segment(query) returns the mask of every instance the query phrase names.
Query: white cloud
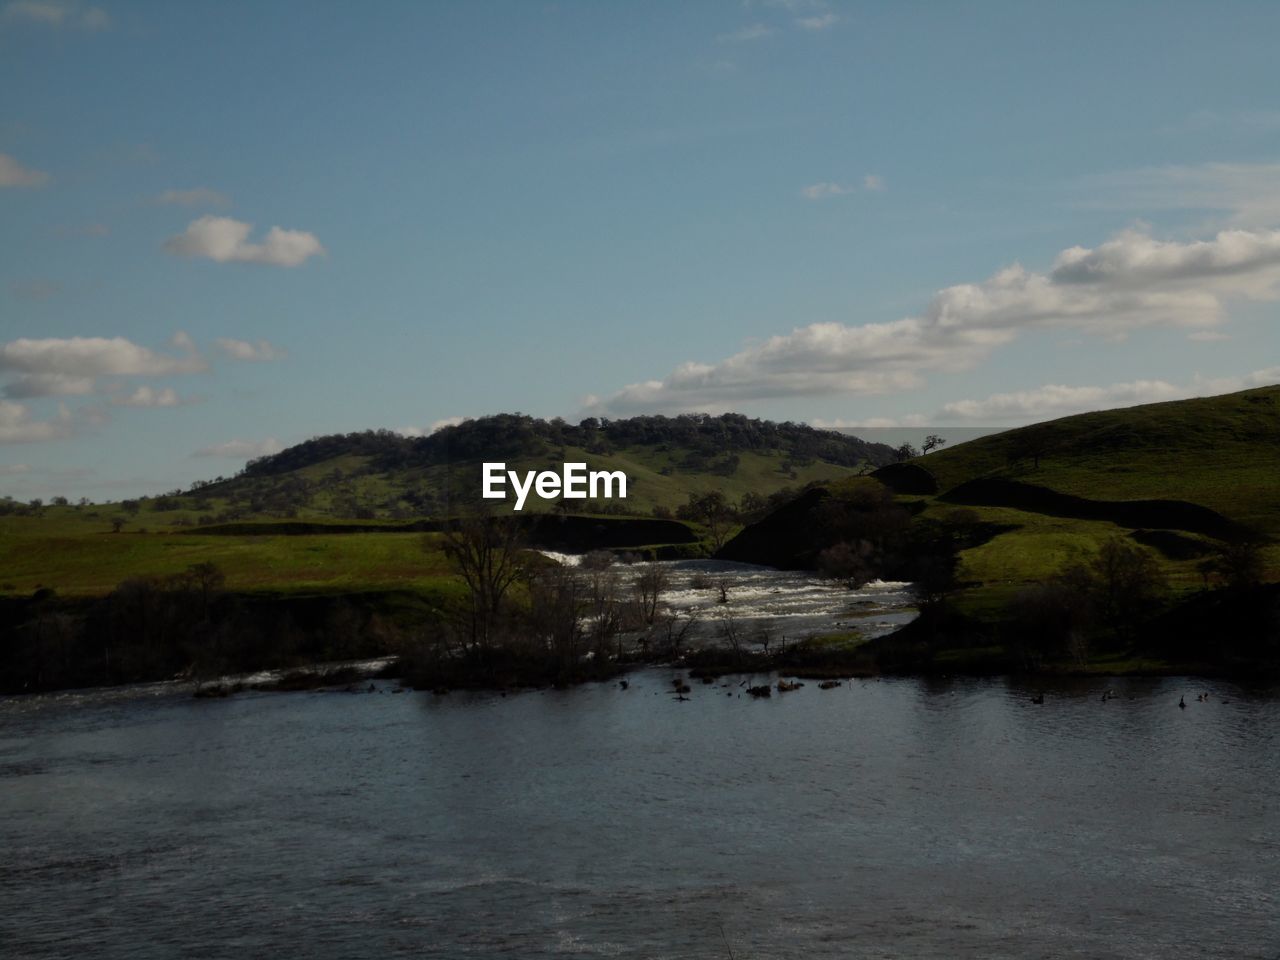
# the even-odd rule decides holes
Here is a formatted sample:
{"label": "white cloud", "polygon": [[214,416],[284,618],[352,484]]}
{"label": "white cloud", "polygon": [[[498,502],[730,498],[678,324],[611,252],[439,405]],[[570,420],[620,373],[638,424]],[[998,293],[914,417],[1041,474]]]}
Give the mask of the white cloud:
{"label": "white cloud", "polygon": [[4,385],[3,396],[14,399],[59,396],[87,396],[96,392],[96,380],[91,376],[78,376],[56,373],[37,373],[23,375]]}
{"label": "white cloud", "polygon": [[1187,335],[1188,340],[1196,342],[1216,342],[1225,341],[1231,339],[1230,335],[1218,330],[1198,330],[1192,332]]}
{"label": "white cloud", "polygon": [[231,359],[242,361],[267,361],[279,359],[285,356],[285,351],[265,340],[260,340],[253,342],[229,338],[218,338],[216,342],[219,348]]}
{"label": "white cloud", "polygon": [[286,230],[274,225],[260,244],[247,241],[253,225],[230,218],[206,215],[190,223],[184,232],[166,240],[164,248],[175,255],[206,258],[219,262],[248,262],[285,267],[297,267],[312,257],[326,252],[315,235],[304,231]]}
{"label": "white cloud", "polygon": [[1222,322],[1226,302],[1233,299],[1274,300],[1280,293],[1280,231],[1222,231],[1213,240],[1183,244],[1162,242],[1130,230],[1092,250],[1076,246],[1061,253],[1048,273],[1031,272],[1016,263],[979,283],[958,285],[938,291],[922,314],[891,322],[854,326],[831,322],[815,323],[769,339],[715,363],[685,362],[664,379],[631,384],[606,399],[587,398],[587,407],[597,413],[620,414],[659,410],[719,410],[752,400],[781,397],[884,393],[918,387],[926,372],[964,370],[1029,329],[1071,329],[1113,340],[1147,327],[1212,328]]}
{"label": "white cloud", "polygon": [[807,17],[797,18],[796,23],[800,28],[811,31],[822,31],[830,28],[840,21],[840,17],[833,13],[828,12],[823,14]]}
{"label": "white cloud", "polygon": [[927,418],[917,414],[911,414],[896,418],[876,417],[852,420],[840,418],[831,420],[817,419],[808,421],[811,426],[820,429],[835,429],[872,428],[876,429],[914,427],[924,427],[929,425]]}
{"label": "white cloud", "polygon": [[0,153],[0,188],[7,187],[37,187],[46,183],[51,179],[48,173],[23,167],[12,155]]}
{"label": "white cloud", "polygon": [[459,416],[445,418],[439,419],[431,423],[427,431],[427,435],[432,434],[446,427],[459,425],[470,420],[472,418]]}
{"label": "white cloud", "polygon": [[724,43],[741,43],[766,38],[774,33],[773,29],[761,23],[754,23],[716,37],[717,42]]}
{"label": "white cloud", "polygon": [[1190,384],[1178,385],[1162,380],[1140,380],[1101,386],[1085,386],[1047,385],[1031,390],[994,394],[982,400],[962,400],[945,404],[935,418],[940,421],[961,420],[979,424],[1040,421],[1085,412],[1221,394],[1280,382],[1280,366],[1258,370],[1239,377],[1206,378],[1196,375]]}
{"label": "white cloud", "polygon": [[111,24],[109,15],[99,7],[83,7],[77,3],[60,2],[56,0],[16,0],[5,7],[5,15],[7,19],[31,23],[54,28],[73,28],[91,31],[107,29]]}
{"label": "white cloud", "polygon": [[853,192],[855,188],[832,182],[820,182],[804,187],[800,192],[803,197],[810,200],[816,200],[845,195]]}
{"label": "white cloud", "polygon": [[194,189],[182,190],[169,189],[158,195],[154,200],[158,203],[168,205],[191,206],[224,206],[230,203],[230,198],[225,194],[215,190],[203,187],[192,188]]}
{"label": "white cloud", "polygon": [[[858,187],[852,185],[835,182],[818,182],[802,188],[800,192],[801,196],[809,200],[819,200],[852,194],[858,191]],[[870,192],[881,192],[886,189],[884,180],[880,175],[868,174],[863,177],[861,189]]]}
{"label": "white cloud", "polygon": [[10,465],[0,464],[0,476],[14,476],[26,474],[31,472],[31,467],[27,464],[12,464]]}
{"label": "white cloud", "polygon": [[69,436],[72,432],[72,422],[70,413],[65,407],[61,408],[57,417],[50,420],[33,420],[29,406],[0,399],[0,443],[15,443],[38,442],[60,439]]}
{"label": "white cloud", "polygon": [[131,394],[112,396],[113,405],[144,408],[165,407],[173,407],[185,403],[172,388],[164,388],[156,389],[146,385],[139,385]]}
{"label": "white cloud", "polygon": [[192,456],[199,457],[220,457],[246,459],[274,454],[284,449],[280,443],[272,437],[261,441],[249,441],[236,439],[201,449],[195,452]]}
{"label": "white cloud", "polygon": [[0,344],[0,372],[88,377],[108,375],[165,375],[201,372],[207,369],[207,363],[193,350],[190,338],[180,333],[171,342],[189,352],[183,357],[155,352],[121,337],[109,338],[82,337],[37,339],[23,338]]}

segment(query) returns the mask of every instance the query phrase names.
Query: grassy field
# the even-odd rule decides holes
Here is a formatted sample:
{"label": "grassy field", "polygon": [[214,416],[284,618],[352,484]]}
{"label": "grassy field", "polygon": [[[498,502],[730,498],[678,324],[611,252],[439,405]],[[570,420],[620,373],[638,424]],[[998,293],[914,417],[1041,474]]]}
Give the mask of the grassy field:
{"label": "grassy field", "polygon": [[44,586],[66,596],[103,595],[128,578],[178,574],[194,563],[214,562],[226,575],[228,589],[250,592],[337,592],[363,590],[408,589],[432,594],[450,588],[452,577],[435,535],[411,533],[368,533],[303,536],[218,536],[187,532],[111,533],[94,519],[77,514],[76,508],[49,508],[44,517],[0,517],[0,594],[27,595]]}

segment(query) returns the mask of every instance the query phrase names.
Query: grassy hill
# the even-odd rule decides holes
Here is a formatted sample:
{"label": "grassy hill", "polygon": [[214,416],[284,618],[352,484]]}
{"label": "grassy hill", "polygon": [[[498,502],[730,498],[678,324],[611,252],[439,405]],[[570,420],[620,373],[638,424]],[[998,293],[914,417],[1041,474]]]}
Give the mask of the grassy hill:
{"label": "grassy hill", "polygon": [[[1280,580],[1280,386],[1221,396],[1149,405],[1074,416],[991,435],[878,470],[871,477],[842,479],[817,488],[746,530],[724,548],[724,557],[797,566],[832,564],[824,551],[865,536],[873,543],[883,529],[897,529],[895,546],[885,548],[888,574],[911,578],[912,545],[946,540],[959,549],[948,605],[971,625],[956,628],[947,667],[963,668],[969,656],[988,665],[1008,663],[1010,628],[1040,584],[1062,583],[1118,542],[1146,554],[1164,583],[1151,630],[1181,637],[1178,657],[1184,665],[1197,642],[1209,649],[1240,632],[1228,619],[1241,594],[1206,589],[1224,585],[1223,556],[1253,551],[1264,583]],[[1090,669],[1131,669],[1130,645],[1105,636],[1108,661],[1092,663]],[[1271,614],[1263,612],[1239,628],[1253,630]],[[962,649],[984,638],[994,645],[983,649]],[[1147,651],[1164,649],[1149,637],[1141,646]]]}
{"label": "grassy hill", "polygon": [[1162,403],[1071,416],[984,437],[912,461],[933,476],[941,494],[973,479],[996,477],[1019,481],[1092,500],[1176,499],[1201,505],[1271,536],[1280,535],[1280,387],[1268,387],[1220,396]]}
{"label": "grassy hill", "polygon": [[[1236,527],[1236,535],[1252,535],[1271,542],[1264,550],[1269,579],[1280,580],[1280,550],[1273,541],[1280,535],[1280,387],[1270,387],[1220,396],[1155,404],[1072,416],[988,436],[911,461],[910,466],[927,472],[937,486],[935,494],[907,497],[924,501],[923,517],[939,517],[961,505],[976,511],[981,520],[1013,528],[962,555],[961,578],[974,584],[965,601],[976,610],[998,607],[1017,587],[1049,577],[1111,536],[1122,535],[1151,545],[1177,590],[1190,591],[1204,585],[1198,556],[1213,549],[1216,538],[1186,520],[1188,510],[1159,512],[1137,524],[1121,510],[1108,519],[1108,510],[1089,513],[1089,504],[1140,501],[1173,501],[1211,510]],[[1020,503],[1020,486],[1044,489],[1086,501],[1076,517],[1052,506],[1035,510],[1035,497]],[[1009,481],[985,484],[985,496],[963,496],[978,481]]]}
{"label": "grassy hill", "polygon": [[[127,578],[176,574],[197,563],[214,563],[226,573],[228,589],[255,592],[338,592],[356,590],[439,591],[448,572],[439,552],[423,551],[423,533],[404,531],[405,524],[447,516],[479,498],[481,462],[500,459],[516,470],[558,469],[563,462],[584,461],[594,470],[623,470],[630,480],[627,500],[574,503],[574,513],[651,517],[673,512],[695,494],[719,491],[733,503],[750,494],[763,498],[784,488],[838,479],[891,460],[889,447],[797,424],[777,424],[736,416],[646,417],[575,424],[504,414],[463,423],[420,439],[382,431],[320,437],[249,463],[237,476],[198,483],[188,490],[108,504],[46,504],[37,508],[0,500],[0,595],[25,596],[42,587],[73,596],[103,595]],[[308,536],[280,536],[279,520],[310,523]],[[556,504],[530,496],[525,513],[550,512]]]}

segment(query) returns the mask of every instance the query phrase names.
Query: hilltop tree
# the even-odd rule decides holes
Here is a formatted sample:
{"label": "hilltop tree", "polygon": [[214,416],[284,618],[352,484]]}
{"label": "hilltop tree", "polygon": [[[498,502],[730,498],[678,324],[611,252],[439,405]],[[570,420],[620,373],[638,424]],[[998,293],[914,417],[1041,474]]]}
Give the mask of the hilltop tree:
{"label": "hilltop tree", "polygon": [[920,451],[908,442],[905,442],[893,450],[893,456],[897,462],[903,462],[920,456]]}
{"label": "hilltop tree", "polygon": [[926,438],[923,444],[923,454],[928,454],[932,450],[946,444],[946,439],[934,434],[930,434]]}

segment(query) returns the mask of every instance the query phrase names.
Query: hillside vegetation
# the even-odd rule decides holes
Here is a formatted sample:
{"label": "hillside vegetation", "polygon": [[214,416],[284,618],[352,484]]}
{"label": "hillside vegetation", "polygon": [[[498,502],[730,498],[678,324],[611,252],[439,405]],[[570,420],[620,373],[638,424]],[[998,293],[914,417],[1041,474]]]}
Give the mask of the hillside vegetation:
{"label": "hillside vegetation", "polygon": [[[0,595],[25,596],[40,588],[72,596],[101,596],[128,578],[177,575],[192,564],[214,563],[226,573],[228,589],[253,592],[335,592],[366,589],[438,590],[444,570],[420,550],[421,534],[479,499],[481,462],[502,460],[513,470],[556,469],[565,461],[587,462],[593,470],[623,470],[630,480],[627,500],[572,502],[573,513],[600,516],[595,543],[559,537],[548,527],[535,539],[560,549],[612,546],[635,548],[649,541],[686,547],[704,534],[695,517],[692,530],[667,519],[667,532],[652,518],[669,518],[696,496],[719,492],[726,502],[765,504],[770,494],[855,474],[894,459],[889,447],[797,424],[777,424],[736,415],[648,417],[611,421],[588,419],[577,425],[517,415],[501,415],[468,421],[416,439],[382,430],[320,437],[248,463],[239,475],[196,483],[189,489],[108,504],[30,503],[0,500]],[[524,513],[550,512],[558,504],[530,496]],[[646,524],[623,522],[625,517],[648,518]]]}
{"label": "hillside vegetation", "polygon": [[1175,499],[1200,505],[1270,536],[1280,535],[1280,387],[1266,387],[1227,395],[1139,406],[1067,417],[983,437],[912,461],[935,478],[938,492],[944,493],[969,480],[995,477],[1018,481],[1093,500]]}
{"label": "hillside vegetation", "polygon": [[976,663],[1005,668],[1025,662],[1025,645],[1038,636],[1056,638],[1049,658],[1098,669],[1121,669],[1171,658],[1181,663],[1222,662],[1223,654],[1253,664],[1279,656],[1280,614],[1275,590],[1262,586],[1280,579],[1280,386],[1227,395],[1078,415],[992,435],[879,469],[871,476],[826,483],[740,532],[719,554],[727,558],[821,570],[853,580],[881,576],[911,579],[922,585],[927,614],[907,633],[917,648],[910,666],[961,669]]}

